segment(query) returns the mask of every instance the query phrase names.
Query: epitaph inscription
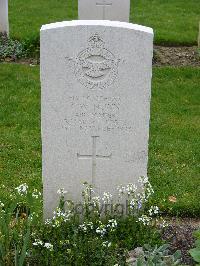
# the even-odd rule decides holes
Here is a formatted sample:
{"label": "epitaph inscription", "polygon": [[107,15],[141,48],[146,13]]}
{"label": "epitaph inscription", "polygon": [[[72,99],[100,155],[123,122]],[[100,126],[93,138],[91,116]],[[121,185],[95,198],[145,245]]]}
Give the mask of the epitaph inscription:
{"label": "epitaph inscription", "polygon": [[75,60],[71,58],[70,59],[73,63],[74,73],[78,81],[88,89],[97,89],[95,88],[103,89],[107,87],[113,83],[117,77],[118,71],[118,65],[119,61],[112,53],[112,52],[105,48],[105,44],[102,38],[98,34],[94,34],[89,38],[88,43],[88,47],[79,53]]}
{"label": "epitaph inscription", "polygon": [[67,98],[69,112],[65,115],[64,123],[64,127],[68,130],[75,129],[85,132],[91,132],[91,130],[94,132],[102,131],[107,132],[113,132],[117,131],[126,132],[130,132],[134,130],[134,126],[131,120],[129,121],[128,117],[124,118],[120,117],[121,107],[123,104],[120,97],[97,96],[87,95],[85,96],[71,96]]}

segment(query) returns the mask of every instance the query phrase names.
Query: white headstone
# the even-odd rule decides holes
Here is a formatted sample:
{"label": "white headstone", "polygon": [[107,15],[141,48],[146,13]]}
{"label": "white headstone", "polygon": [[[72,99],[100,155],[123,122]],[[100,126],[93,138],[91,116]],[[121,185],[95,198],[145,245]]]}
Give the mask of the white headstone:
{"label": "white headstone", "polygon": [[44,25],[41,30],[41,74],[42,96],[42,132],[44,203],[44,211],[45,217],[50,217],[53,209],[57,206],[58,201],[57,189],[62,188],[68,191],[68,197],[75,201],[80,201],[82,184],[86,181],[94,186],[97,192],[101,195],[105,191],[113,194],[119,184],[137,183],[138,177],[147,175],[148,147],[151,86],[153,45],[153,33],[152,28],[126,23],[107,21],[73,21]]}
{"label": "white headstone", "polygon": [[8,0],[0,0],[0,32],[3,33],[7,33],[8,35],[9,31],[8,15]]}
{"label": "white headstone", "polygon": [[130,0],[79,0],[78,3],[78,15],[80,20],[111,20],[125,22],[129,22],[130,4]]}

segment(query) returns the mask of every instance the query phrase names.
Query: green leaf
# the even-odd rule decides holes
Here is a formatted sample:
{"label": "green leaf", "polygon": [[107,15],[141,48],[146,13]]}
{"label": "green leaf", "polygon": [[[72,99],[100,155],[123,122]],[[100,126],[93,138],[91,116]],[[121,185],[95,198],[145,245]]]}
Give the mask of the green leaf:
{"label": "green leaf", "polygon": [[200,239],[199,239],[195,241],[195,245],[200,248]]}
{"label": "green leaf", "polygon": [[181,258],[181,252],[182,251],[178,250],[173,254],[175,255],[173,255],[175,260],[177,260]]}
{"label": "green leaf", "polygon": [[195,249],[191,249],[189,252],[190,254],[196,262],[200,263],[200,249],[198,248],[193,248]]}

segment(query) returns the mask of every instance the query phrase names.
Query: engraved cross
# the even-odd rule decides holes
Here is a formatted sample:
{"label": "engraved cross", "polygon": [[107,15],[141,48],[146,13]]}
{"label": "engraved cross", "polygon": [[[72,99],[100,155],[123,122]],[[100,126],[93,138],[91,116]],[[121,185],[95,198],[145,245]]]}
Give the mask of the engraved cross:
{"label": "engraved cross", "polygon": [[95,184],[96,172],[96,167],[97,159],[99,159],[110,160],[112,155],[113,154],[107,155],[98,155],[97,152],[97,138],[100,136],[92,136],[92,154],[86,155],[82,155],[78,153],[77,154],[78,159],[92,159],[92,182],[93,186]]}
{"label": "engraved cross", "polygon": [[103,0],[101,3],[99,2],[96,3],[96,6],[99,7],[99,6],[103,8],[103,20],[105,20],[106,7],[111,6],[112,6],[112,2],[108,2],[105,0]]}

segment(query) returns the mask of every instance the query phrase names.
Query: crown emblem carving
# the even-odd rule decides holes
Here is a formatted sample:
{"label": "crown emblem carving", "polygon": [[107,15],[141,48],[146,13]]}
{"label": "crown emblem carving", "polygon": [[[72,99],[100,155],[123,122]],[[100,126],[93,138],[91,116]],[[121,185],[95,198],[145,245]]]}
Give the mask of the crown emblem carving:
{"label": "crown emblem carving", "polygon": [[103,48],[104,46],[104,42],[102,38],[97,34],[94,34],[94,35],[90,37],[88,41],[89,45],[93,48]]}
{"label": "crown emblem carving", "polygon": [[67,58],[72,63],[73,69],[75,76],[80,83],[89,89],[104,89],[111,85],[116,79],[118,75],[118,64],[120,60],[105,46],[105,42],[99,34],[95,33],[88,39],[88,47],[79,52],[75,58]]}

